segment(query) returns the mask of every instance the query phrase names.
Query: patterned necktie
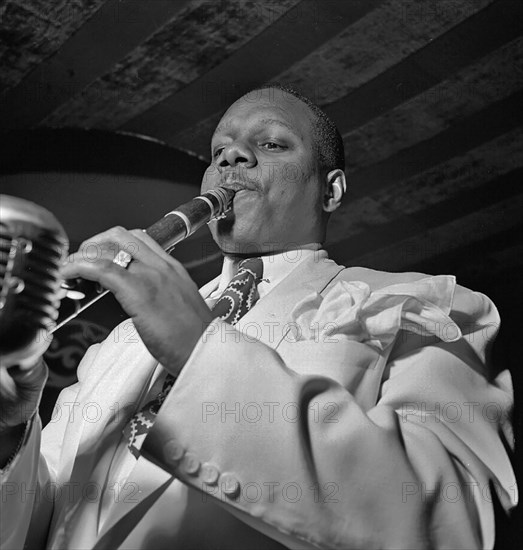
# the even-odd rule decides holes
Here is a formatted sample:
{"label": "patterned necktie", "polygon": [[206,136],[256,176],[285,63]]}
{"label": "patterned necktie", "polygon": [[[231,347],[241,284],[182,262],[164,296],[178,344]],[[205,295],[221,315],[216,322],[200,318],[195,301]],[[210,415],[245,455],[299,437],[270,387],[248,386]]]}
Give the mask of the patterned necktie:
{"label": "patterned necktie", "polygon": [[263,261],[259,258],[249,258],[240,262],[237,274],[233,277],[220,297],[214,305],[212,310],[216,317],[233,325],[237,323],[242,316],[250,310],[259,297],[257,289],[257,283],[261,280],[263,272]]}
{"label": "patterned necktie", "polygon": [[[237,274],[231,280],[212,308],[215,317],[233,325],[237,323],[243,315],[249,311],[259,298],[257,286],[263,275],[263,261],[259,258],[249,258],[240,262]],[[131,453],[138,459],[140,452],[140,448],[148,432],[153,425],[159,409],[175,382],[175,377],[167,373],[162,389],[155,398],[144,405],[131,419],[126,425],[123,431],[123,435],[127,440],[127,445]]]}

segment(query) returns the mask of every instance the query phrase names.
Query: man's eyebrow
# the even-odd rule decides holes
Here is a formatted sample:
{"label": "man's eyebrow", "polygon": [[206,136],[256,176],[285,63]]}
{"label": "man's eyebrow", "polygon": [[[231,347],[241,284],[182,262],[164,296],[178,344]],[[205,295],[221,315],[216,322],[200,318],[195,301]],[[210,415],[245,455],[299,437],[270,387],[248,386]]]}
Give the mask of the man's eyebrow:
{"label": "man's eyebrow", "polygon": [[227,125],[225,124],[219,124],[215,129],[213,133],[213,136],[219,133],[225,129]]}
{"label": "man's eyebrow", "polygon": [[264,119],[260,120],[261,125],[262,124],[267,124],[272,125],[274,124],[282,126],[289,130],[292,133],[301,140],[302,140],[302,136],[301,135],[294,126],[286,122],[279,119],[272,119],[268,118],[270,119]]}
{"label": "man's eyebrow", "polygon": [[[301,135],[294,126],[284,121],[277,119],[265,118],[267,119],[262,119],[258,122],[262,125],[279,125],[286,128],[288,130],[301,140],[303,139]],[[229,125],[227,124],[219,124],[216,128],[213,134],[213,137],[221,132],[226,130]]]}

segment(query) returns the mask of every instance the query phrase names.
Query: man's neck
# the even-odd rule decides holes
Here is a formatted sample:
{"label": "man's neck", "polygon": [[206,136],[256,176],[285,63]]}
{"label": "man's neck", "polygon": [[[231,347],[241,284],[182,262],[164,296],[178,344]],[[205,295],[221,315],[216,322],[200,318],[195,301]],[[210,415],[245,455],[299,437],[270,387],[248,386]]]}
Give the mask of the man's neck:
{"label": "man's neck", "polygon": [[229,253],[231,252],[222,251],[224,257],[236,263],[244,259],[252,257],[257,257],[272,256],[280,254],[284,254],[294,250],[319,250],[323,247],[322,243],[316,242],[310,242],[301,244],[293,243],[289,243],[279,246],[274,246],[269,249],[256,249],[256,247],[252,247],[252,250],[249,250],[244,253],[239,252]]}

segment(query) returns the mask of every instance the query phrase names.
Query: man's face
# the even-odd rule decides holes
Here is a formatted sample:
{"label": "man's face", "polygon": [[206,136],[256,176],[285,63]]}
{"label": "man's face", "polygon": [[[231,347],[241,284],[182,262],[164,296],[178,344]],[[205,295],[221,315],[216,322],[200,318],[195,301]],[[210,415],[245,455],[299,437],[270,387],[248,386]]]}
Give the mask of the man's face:
{"label": "man's face", "polygon": [[233,254],[244,254],[287,250],[299,244],[318,241],[323,238],[322,209],[322,187],[320,183],[316,155],[313,148],[312,115],[308,107],[297,99],[277,89],[264,89],[252,93],[235,102],[224,115],[214,133],[211,143],[212,161],[203,178],[202,193],[221,185],[237,189],[232,208],[225,218],[209,224],[213,237],[223,252]]}

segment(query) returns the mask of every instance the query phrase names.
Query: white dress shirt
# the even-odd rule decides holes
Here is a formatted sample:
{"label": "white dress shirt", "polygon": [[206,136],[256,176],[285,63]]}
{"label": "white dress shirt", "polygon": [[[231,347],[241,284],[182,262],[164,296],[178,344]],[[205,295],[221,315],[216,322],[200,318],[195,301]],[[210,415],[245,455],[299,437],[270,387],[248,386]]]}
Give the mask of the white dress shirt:
{"label": "white dress shirt", "polygon": [[[317,243],[309,243],[298,248],[290,249],[280,253],[271,255],[260,256],[263,262],[263,276],[257,287],[259,293],[260,299],[266,295],[280,282],[287,276],[303,261],[310,256],[318,253],[321,248],[321,244]],[[226,256],[225,255],[221,274],[216,278],[205,285],[199,290],[210,308],[221,295],[233,277],[236,275],[241,258]]]}

